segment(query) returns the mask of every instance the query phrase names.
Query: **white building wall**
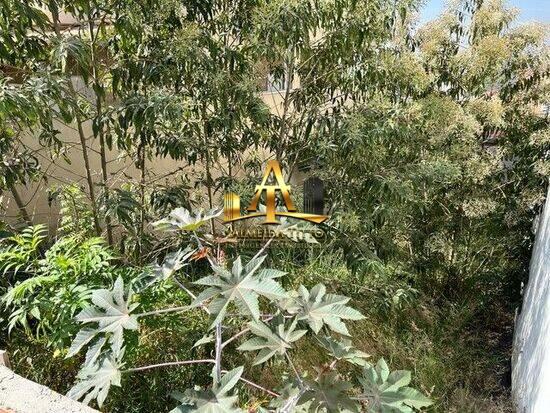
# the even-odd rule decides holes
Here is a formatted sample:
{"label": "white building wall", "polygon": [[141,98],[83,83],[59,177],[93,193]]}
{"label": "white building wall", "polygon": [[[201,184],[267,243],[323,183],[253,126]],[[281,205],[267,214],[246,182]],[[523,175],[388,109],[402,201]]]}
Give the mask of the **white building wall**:
{"label": "white building wall", "polygon": [[536,240],[531,260],[529,279],[524,294],[522,309],[516,324],[512,365],[512,390],[518,413],[550,413],[550,187],[549,189],[546,204],[538,225]]}

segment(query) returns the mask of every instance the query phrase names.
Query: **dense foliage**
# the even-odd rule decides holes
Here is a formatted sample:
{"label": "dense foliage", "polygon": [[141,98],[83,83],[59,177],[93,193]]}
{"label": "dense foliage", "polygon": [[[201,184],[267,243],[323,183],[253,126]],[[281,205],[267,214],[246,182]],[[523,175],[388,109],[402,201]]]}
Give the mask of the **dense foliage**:
{"label": "dense foliage", "polygon": [[[527,272],[534,220],[543,202],[550,169],[548,115],[550,58],[546,32],[543,26],[515,24],[515,13],[498,0],[464,0],[453,3],[438,19],[419,27],[415,16],[419,5],[415,0],[378,1],[220,1],[0,0],[0,187],[3,212],[15,204],[19,219],[2,219],[0,237],[0,291],[3,295],[0,344],[13,353],[15,369],[62,392],[69,391],[65,373],[76,378],[69,395],[105,404],[107,411],[167,411],[177,404],[168,393],[187,387],[186,393],[174,393],[180,411],[232,411],[236,409],[291,411],[411,411],[415,407],[447,412],[507,411],[507,372],[513,316]],[[326,240],[305,249],[273,241],[259,252],[224,238],[216,209],[225,190],[238,193],[245,206],[261,176],[265,159],[278,158],[289,179],[311,174],[323,178],[330,219],[325,226]],[[59,221],[47,228],[33,210],[34,196],[48,189],[48,201],[59,210]],[[409,371],[390,372],[385,361],[370,363],[369,354],[416,372],[413,390]],[[67,184],[56,171],[77,171],[81,164],[83,175]],[[178,161],[173,170],[161,171],[155,165],[166,160]],[[74,26],[62,25],[64,12],[76,17]],[[208,214],[189,214],[208,206]]]}

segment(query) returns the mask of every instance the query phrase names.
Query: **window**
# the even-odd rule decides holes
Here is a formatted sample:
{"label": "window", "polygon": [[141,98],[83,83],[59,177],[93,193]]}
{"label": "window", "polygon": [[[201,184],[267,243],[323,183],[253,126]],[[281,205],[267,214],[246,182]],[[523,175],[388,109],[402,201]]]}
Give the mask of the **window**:
{"label": "window", "polygon": [[274,74],[270,73],[267,74],[264,91],[269,92],[277,92],[286,90],[288,83],[288,74],[286,71],[282,77],[275,76]]}
{"label": "window", "polygon": [[289,81],[288,77],[288,71],[284,70],[284,72],[281,67],[274,68],[270,68],[268,62],[259,63],[257,68],[258,74],[258,86],[260,91],[269,93],[282,92],[286,90]]}

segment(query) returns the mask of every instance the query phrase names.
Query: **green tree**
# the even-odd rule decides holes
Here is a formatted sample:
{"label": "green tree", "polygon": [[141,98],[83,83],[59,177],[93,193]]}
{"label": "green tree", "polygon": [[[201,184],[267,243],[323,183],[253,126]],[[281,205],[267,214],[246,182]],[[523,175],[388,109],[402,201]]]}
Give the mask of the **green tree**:
{"label": "green tree", "polygon": [[385,75],[371,87],[369,97],[363,101],[357,99],[347,107],[339,125],[309,152],[321,167],[337,219],[336,225],[375,253],[374,259],[353,248],[350,255],[366,274],[393,274],[412,283],[411,274],[419,274],[428,289],[436,286],[448,299],[457,294],[469,296],[476,291],[481,295],[517,297],[520,279],[525,275],[532,238],[529,228],[542,203],[547,182],[548,118],[543,109],[548,101],[549,54],[543,27],[535,25],[511,26],[514,14],[499,1],[463,2],[448,10],[438,19],[420,28],[408,43],[399,35],[407,26],[399,27],[392,45],[378,51],[378,68]]}

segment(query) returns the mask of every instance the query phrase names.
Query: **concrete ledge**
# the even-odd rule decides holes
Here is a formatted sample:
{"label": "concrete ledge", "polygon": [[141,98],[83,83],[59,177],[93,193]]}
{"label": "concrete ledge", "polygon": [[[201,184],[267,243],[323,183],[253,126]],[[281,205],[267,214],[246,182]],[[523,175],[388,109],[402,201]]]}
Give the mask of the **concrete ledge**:
{"label": "concrete ledge", "polygon": [[98,413],[98,411],[90,408],[85,405],[53,391],[45,386],[35,383],[16,374],[5,366],[0,365],[0,412],[27,413]]}

